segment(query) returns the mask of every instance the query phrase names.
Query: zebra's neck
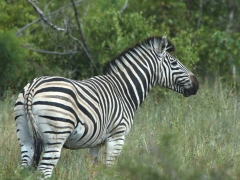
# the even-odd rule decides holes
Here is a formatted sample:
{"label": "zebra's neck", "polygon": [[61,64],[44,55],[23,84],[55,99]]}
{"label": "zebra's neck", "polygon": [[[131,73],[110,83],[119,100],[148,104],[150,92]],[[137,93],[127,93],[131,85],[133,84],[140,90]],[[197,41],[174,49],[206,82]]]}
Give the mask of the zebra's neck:
{"label": "zebra's neck", "polygon": [[131,49],[126,52],[119,57],[114,63],[110,64],[111,72],[107,74],[112,76],[118,89],[119,93],[123,92],[124,96],[123,98],[127,100],[133,107],[134,110],[136,110],[144,100],[150,90],[156,83],[154,75],[156,70],[155,58],[150,54],[150,50],[146,48],[140,46]]}
{"label": "zebra's neck", "polygon": [[118,88],[123,87],[122,90],[125,94],[129,94],[128,95],[127,99],[133,103],[134,109],[137,109],[143,101],[151,88],[157,84],[157,80],[161,79],[162,73],[160,72],[159,55],[167,49],[169,52],[174,50],[173,46],[169,41],[167,45],[162,37],[150,37],[140,44],[137,44],[121,53],[121,54],[110,62],[105,68],[105,74],[114,76],[116,79],[116,83],[119,83]]}
{"label": "zebra's neck", "polygon": [[147,85],[146,87],[147,82],[145,81],[140,81],[135,78],[135,77],[133,78],[127,74],[122,72],[117,74],[114,77],[116,78],[117,90],[119,93],[123,95],[122,98],[128,101],[131,106],[132,106],[135,111],[144,100],[146,96],[151,88]]}

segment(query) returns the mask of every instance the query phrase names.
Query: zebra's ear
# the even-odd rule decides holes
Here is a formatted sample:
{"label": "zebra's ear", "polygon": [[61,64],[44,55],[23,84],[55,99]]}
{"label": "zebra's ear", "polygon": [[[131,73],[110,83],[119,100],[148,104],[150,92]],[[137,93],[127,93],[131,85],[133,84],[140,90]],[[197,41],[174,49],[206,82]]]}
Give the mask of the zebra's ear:
{"label": "zebra's ear", "polygon": [[162,43],[164,51],[165,50],[167,50],[168,42],[167,38],[168,37],[164,36],[162,38],[161,44]]}
{"label": "zebra's ear", "polygon": [[160,52],[161,50],[160,54],[161,53],[165,51],[169,52],[173,52],[175,49],[173,45],[170,41],[168,41],[166,36],[163,36],[160,43]]}

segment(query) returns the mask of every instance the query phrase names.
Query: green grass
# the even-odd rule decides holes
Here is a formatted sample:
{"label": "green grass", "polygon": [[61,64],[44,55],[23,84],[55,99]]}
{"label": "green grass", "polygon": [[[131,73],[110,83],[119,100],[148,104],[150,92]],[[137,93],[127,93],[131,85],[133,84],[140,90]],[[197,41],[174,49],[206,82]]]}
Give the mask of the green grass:
{"label": "green grass", "polygon": [[[179,94],[174,92],[168,92],[160,96],[157,89],[153,90],[136,114],[133,127],[126,138],[125,144],[116,166],[106,169],[102,163],[93,167],[89,161],[87,150],[78,150],[72,151],[64,149],[51,179],[57,180],[76,179],[119,180],[123,179],[128,180],[142,179],[146,180],[153,179],[202,179],[206,180],[219,179],[239,179],[240,175],[240,140],[239,136],[240,128],[240,105],[239,107],[240,97],[229,87],[223,86],[218,80],[210,86],[207,84],[202,84],[197,95],[186,98]],[[21,170],[20,148],[17,141],[15,130],[15,124],[13,114],[13,107],[15,98],[8,95],[5,100],[0,102],[0,131],[1,135],[0,142],[0,179],[27,179],[31,180],[36,179],[38,173],[33,174],[25,170]]]}

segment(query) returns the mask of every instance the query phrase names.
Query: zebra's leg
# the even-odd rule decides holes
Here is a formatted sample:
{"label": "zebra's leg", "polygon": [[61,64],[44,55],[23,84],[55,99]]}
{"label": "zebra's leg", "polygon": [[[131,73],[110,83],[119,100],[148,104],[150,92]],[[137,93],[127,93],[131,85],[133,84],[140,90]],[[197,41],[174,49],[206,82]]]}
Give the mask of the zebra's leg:
{"label": "zebra's leg", "polygon": [[106,143],[106,163],[107,167],[111,166],[115,162],[117,158],[120,154],[123,146],[124,144],[125,137],[123,134],[122,136],[112,137],[109,138]]}
{"label": "zebra's leg", "polygon": [[101,144],[97,145],[94,147],[89,148],[89,152],[91,160],[95,161],[93,162],[96,163],[97,163],[99,159],[98,160],[99,154],[99,152],[101,148]]}
{"label": "zebra's leg", "polygon": [[[66,131],[62,130],[63,128],[57,124],[54,125],[54,129],[50,124],[47,124],[51,126],[42,126],[41,129],[42,133],[42,138],[44,142],[44,149],[42,157],[38,167],[38,170],[44,174],[45,179],[51,178],[52,172],[60,157],[61,151],[63,147],[64,144],[69,136],[71,131]],[[54,130],[57,126],[58,128]],[[44,132],[43,130],[44,128]]]}
{"label": "zebra's leg", "polygon": [[34,142],[29,129],[27,118],[24,111],[24,106],[22,105],[24,104],[15,106],[14,110],[16,126],[17,135],[18,141],[21,147],[21,151],[22,167],[26,167],[31,165],[34,153]]}
{"label": "zebra's leg", "polygon": [[61,152],[63,145],[62,143],[58,144],[59,143],[47,143],[46,145],[45,143],[44,151],[40,162],[38,168],[38,170],[44,174],[45,179],[51,178],[52,172],[60,157]]}
{"label": "zebra's leg", "polygon": [[23,167],[30,166],[32,163],[32,161],[34,153],[34,143],[30,133],[28,127],[27,123],[18,123],[17,121],[17,133],[18,141],[21,147],[21,153],[22,165]]}
{"label": "zebra's leg", "polygon": [[[64,131],[59,124],[55,123],[54,128],[49,122],[48,126],[43,126],[46,124],[44,123],[38,126],[41,126],[41,130],[42,138],[44,142],[44,149],[38,168],[38,170],[44,174],[45,179],[51,178],[52,172],[60,157],[61,151],[63,147],[64,144],[69,136],[71,132],[72,131]],[[44,119],[42,119],[42,122],[44,122]]]}

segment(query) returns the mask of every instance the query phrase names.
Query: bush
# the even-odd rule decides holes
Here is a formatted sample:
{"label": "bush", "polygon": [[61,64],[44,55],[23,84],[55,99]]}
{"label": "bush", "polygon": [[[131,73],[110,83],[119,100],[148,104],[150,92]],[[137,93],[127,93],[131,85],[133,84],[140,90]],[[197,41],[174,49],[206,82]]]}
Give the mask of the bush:
{"label": "bush", "polygon": [[9,88],[11,89],[15,89],[21,87],[19,86],[23,86],[23,81],[25,78],[27,71],[27,62],[25,49],[20,45],[20,40],[14,36],[12,32],[6,32],[0,31],[0,60],[1,58],[0,65],[0,70],[1,74],[0,79],[0,88],[1,90],[0,94],[2,95],[5,90]]}

